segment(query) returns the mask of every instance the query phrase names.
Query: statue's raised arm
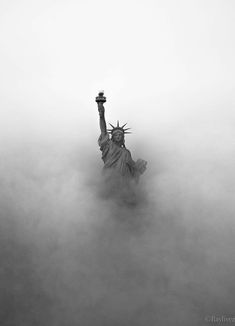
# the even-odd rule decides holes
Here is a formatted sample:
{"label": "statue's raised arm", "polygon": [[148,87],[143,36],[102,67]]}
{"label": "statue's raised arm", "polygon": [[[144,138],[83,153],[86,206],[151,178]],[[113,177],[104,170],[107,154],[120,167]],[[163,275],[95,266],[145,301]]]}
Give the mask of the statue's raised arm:
{"label": "statue's raised arm", "polygon": [[103,105],[106,101],[106,97],[104,97],[104,92],[102,91],[100,91],[98,97],[97,95],[96,100],[98,107],[99,114],[100,118],[100,126],[101,134],[103,135],[107,134],[107,131],[105,117],[105,112],[104,105]]}

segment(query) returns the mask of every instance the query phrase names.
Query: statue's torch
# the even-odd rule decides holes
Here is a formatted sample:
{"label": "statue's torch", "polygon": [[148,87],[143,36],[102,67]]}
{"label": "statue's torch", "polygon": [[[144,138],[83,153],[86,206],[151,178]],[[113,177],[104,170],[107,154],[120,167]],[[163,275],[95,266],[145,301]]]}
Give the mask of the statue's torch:
{"label": "statue's torch", "polygon": [[97,103],[99,107],[100,102],[102,104],[106,102],[106,97],[104,95],[104,91],[100,91],[98,96],[96,96],[95,100]]}
{"label": "statue's torch", "polygon": [[96,96],[96,101],[98,104],[99,106],[99,103],[103,103],[102,104],[106,102],[106,97],[104,97],[104,91],[100,91],[98,94],[97,98]]}
{"label": "statue's torch", "polygon": [[100,117],[103,117],[104,115],[104,107],[103,105],[106,101],[106,97],[104,97],[104,91],[100,91],[97,97],[96,96],[96,101],[98,105],[98,109]]}

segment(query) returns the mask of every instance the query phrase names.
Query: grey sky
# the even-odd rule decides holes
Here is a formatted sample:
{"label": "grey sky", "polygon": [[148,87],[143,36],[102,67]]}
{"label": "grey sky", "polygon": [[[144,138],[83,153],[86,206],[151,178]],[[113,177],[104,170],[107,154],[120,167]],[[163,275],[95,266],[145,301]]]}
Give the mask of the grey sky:
{"label": "grey sky", "polygon": [[[32,128],[40,136],[46,131],[68,134],[76,132],[78,123],[81,132],[87,130],[88,126],[96,127],[94,97],[99,89],[104,89],[108,99],[108,116],[110,121],[121,120],[131,120],[136,129],[142,121],[150,128],[169,128],[182,122],[188,126],[195,118],[200,120],[203,114],[206,123],[223,120],[227,124],[234,116],[232,109],[234,102],[234,79],[235,69],[234,12],[235,6],[233,1],[94,1],[24,1],[0,1],[0,54],[1,70],[0,83],[1,91],[1,131],[8,134],[32,132]],[[82,116],[83,124],[79,123]]]}

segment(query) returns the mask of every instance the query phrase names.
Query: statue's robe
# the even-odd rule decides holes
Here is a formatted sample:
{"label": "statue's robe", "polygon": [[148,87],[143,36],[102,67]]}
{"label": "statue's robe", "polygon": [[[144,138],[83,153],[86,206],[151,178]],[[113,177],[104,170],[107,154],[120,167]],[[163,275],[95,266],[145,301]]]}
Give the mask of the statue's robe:
{"label": "statue's robe", "polygon": [[132,158],[131,155],[130,151],[125,148],[126,147],[121,147],[117,145],[109,138],[109,134],[108,133],[104,135],[101,135],[99,138],[98,143],[102,152],[102,158],[104,162],[104,172],[107,170],[112,170],[113,174],[118,175],[127,179],[131,179],[137,177],[137,171],[135,165],[135,163]]}
{"label": "statue's robe", "polygon": [[114,193],[120,195],[129,196],[133,196],[133,185],[138,179],[140,174],[137,166],[134,160],[132,159],[130,151],[123,147],[116,145],[110,138],[108,133],[104,134],[106,135],[101,135],[98,140],[98,143],[102,152],[102,159],[104,163],[103,173],[106,185],[106,189],[109,194]]}

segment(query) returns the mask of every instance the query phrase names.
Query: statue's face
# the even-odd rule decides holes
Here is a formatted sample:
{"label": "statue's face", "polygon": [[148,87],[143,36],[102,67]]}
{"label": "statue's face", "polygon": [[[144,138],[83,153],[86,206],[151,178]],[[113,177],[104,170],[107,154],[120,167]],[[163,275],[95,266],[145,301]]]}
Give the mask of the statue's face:
{"label": "statue's face", "polygon": [[124,138],[124,136],[122,132],[117,131],[117,133],[116,131],[113,135],[113,139],[115,142],[119,143],[123,142]]}

